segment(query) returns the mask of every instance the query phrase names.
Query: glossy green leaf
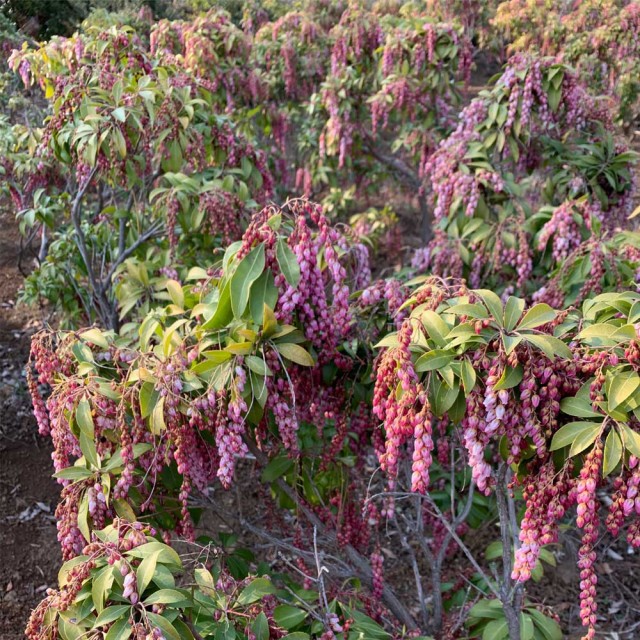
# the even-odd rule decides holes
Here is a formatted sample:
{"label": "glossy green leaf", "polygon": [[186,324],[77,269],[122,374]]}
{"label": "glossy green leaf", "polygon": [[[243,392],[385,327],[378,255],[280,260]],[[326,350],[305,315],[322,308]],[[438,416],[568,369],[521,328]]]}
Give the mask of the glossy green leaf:
{"label": "glossy green leaf", "polygon": [[594,424],[590,429],[585,429],[579,433],[573,441],[569,453],[570,458],[577,455],[592,445],[602,432],[602,425],[598,424]]}
{"label": "glossy green leaf", "polygon": [[263,271],[265,266],[265,252],[264,245],[260,244],[249,252],[241,261],[238,265],[232,277],[230,286],[231,304],[234,316],[238,319],[242,317],[249,301],[249,297],[252,284],[259,278]]}
{"label": "glossy green leaf", "polygon": [[562,630],[554,620],[546,616],[539,611],[533,608],[528,608],[527,612],[531,617],[535,627],[538,629],[543,636],[545,640],[562,640],[563,636]]}
{"label": "glossy green leaf", "polygon": [[120,618],[128,620],[131,609],[131,605],[112,605],[102,610],[95,621],[93,627],[96,628],[109,624]]}
{"label": "glossy green leaf", "polygon": [[75,418],[81,433],[85,435],[88,439],[93,439],[94,435],[94,424],[90,404],[86,397],[83,397],[79,402],[76,409]]}
{"label": "glossy green leaf", "polygon": [[551,452],[572,444],[580,435],[586,432],[591,433],[594,428],[597,432],[602,427],[601,423],[586,421],[575,421],[562,426],[553,436],[550,448]]}
{"label": "glossy green leaf", "polygon": [[264,612],[260,612],[253,622],[251,628],[256,640],[269,640],[269,625],[268,620]]}
{"label": "glossy green leaf", "polygon": [[281,627],[287,630],[292,629],[304,621],[307,617],[307,612],[297,607],[288,604],[284,604],[276,607],[273,614],[275,622]]}
{"label": "glossy green leaf", "polygon": [[163,588],[156,591],[147,597],[144,601],[145,605],[159,604],[170,605],[177,605],[183,603],[188,603],[188,600],[184,594],[174,589]]}
{"label": "glossy green leaf", "polygon": [[576,396],[563,399],[560,404],[560,408],[565,414],[576,417],[595,418],[604,419],[603,415],[594,411],[591,404],[590,399]]}
{"label": "glossy green leaf", "polygon": [[277,241],[276,250],[276,258],[281,271],[288,283],[294,288],[298,286],[301,276],[300,267],[297,259],[295,255],[288,245],[285,239],[282,238]]}
{"label": "glossy green leaf", "polygon": [[602,471],[603,477],[607,476],[615,469],[622,459],[622,450],[623,452],[622,442],[620,437],[615,429],[611,429],[608,434],[605,443],[603,457],[603,466]]}
{"label": "glossy green leaf", "polygon": [[634,372],[615,375],[611,381],[608,392],[608,406],[610,412],[623,403],[634,394],[640,385],[640,376]]}
{"label": "glossy green leaf", "polygon": [[539,303],[530,308],[526,313],[517,327],[518,330],[533,329],[553,321],[556,317],[557,313],[547,303]]}
{"label": "glossy green leaf", "polygon": [[138,592],[141,597],[147,587],[151,582],[153,578],[158,560],[159,555],[159,551],[157,551],[143,558],[136,571],[136,580]]}
{"label": "glossy green leaf", "polygon": [[151,625],[160,629],[167,640],[182,640],[179,633],[170,621],[165,617],[161,615],[150,612],[145,612]]}
{"label": "glossy green leaf", "polygon": [[507,300],[504,311],[504,326],[507,331],[512,331],[516,326],[521,317],[525,307],[525,300],[511,296]]}
{"label": "glossy green leaf", "polygon": [[109,595],[114,581],[114,569],[112,565],[107,565],[93,578],[91,594],[95,609],[98,614],[102,612],[104,607],[105,602]]}
{"label": "glossy green leaf", "polygon": [[315,363],[313,357],[302,347],[296,344],[290,343],[278,343],[276,346],[277,351],[285,358],[294,363],[304,366],[312,367]]}
{"label": "glossy green leaf", "polygon": [[461,375],[461,378],[465,394],[468,395],[472,391],[475,386],[476,382],[476,372],[473,366],[469,360],[465,358],[462,362],[460,371]]}
{"label": "glossy green leaf", "polygon": [[640,435],[628,426],[627,424],[619,423],[618,426],[621,431],[622,440],[627,451],[640,459]]}
{"label": "glossy green leaf", "polygon": [[228,281],[221,290],[219,299],[211,317],[207,318],[202,325],[202,329],[208,331],[218,330],[228,325],[234,317],[231,301],[231,285]]}
{"label": "glossy green leaf", "polygon": [[509,634],[507,621],[503,618],[490,621],[483,630],[482,640],[503,640],[504,638],[508,638]]}
{"label": "glossy green leaf", "polygon": [[105,636],[103,640],[127,640],[130,636],[132,632],[132,628],[127,619],[123,619],[114,623],[109,630]]}
{"label": "glossy green leaf", "polygon": [[504,389],[509,389],[515,387],[522,381],[523,375],[523,368],[519,365],[514,368],[507,365],[504,370],[500,378],[494,388],[497,391]]}
{"label": "glossy green leaf", "polygon": [[258,577],[251,581],[241,592],[237,599],[238,604],[243,605],[247,605],[259,601],[267,595],[275,593],[276,589],[269,579],[262,577]]}
{"label": "glossy green leaf", "polygon": [[480,289],[473,292],[478,295],[482,299],[493,318],[500,328],[503,324],[504,311],[502,303],[499,297],[493,292],[489,290]]}
{"label": "glossy green leaf", "polygon": [[550,360],[554,360],[556,357],[563,358],[568,360],[572,359],[573,355],[571,351],[564,342],[554,336],[543,334],[523,334],[523,338],[535,346],[545,354]]}
{"label": "glossy green leaf", "polygon": [[453,360],[454,354],[450,351],[439,349],[435,349],[424,354],[419,357],[415,364],[415,368],[416,372],[425,372],[443,368]]}

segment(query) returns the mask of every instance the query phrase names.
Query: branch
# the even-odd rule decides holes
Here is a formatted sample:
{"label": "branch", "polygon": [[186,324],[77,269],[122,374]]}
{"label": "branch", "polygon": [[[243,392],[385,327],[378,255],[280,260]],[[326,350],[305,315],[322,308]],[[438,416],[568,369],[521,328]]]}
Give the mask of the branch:
{"label": "branch", "polygon": [[93,271],[93,267],[89,258],[87,248],[86,239],[81,227],[81,212],[82,200],[98,170],[97,164],[87,178],[80,186],[73,202],[71,213],[71,217],[77,239],[77,246],[87,271],[87,275],[91,286],[97,297],[97,304],[92,305],[96,308],[97,313],[104,325],[109,324],[106,320],[110,318],[112,314],[111,306],[105,296],[102,288],[99,284]]}
{"label": "branch", "polygon": [[[275,481],[279,487],[296,505],[299,510],[312,525],[333,543],[337,544],[336,533],[328,529],[324,524],[302,501],[297,493],[281,477]],[[416,630],[418,626],[412,616],[390,588],[385,584],[383,588],[382,598],[386,605],[396,618],[410,630]],[[373,575],[368,561],[352,545],[345,545],[344,550],[349,561],[368,582],[372,583]],[[268,458],[255,444],[250,438],[245,437],[245,441],[250,451],[259,463],[264,466],[268,463]]]}
{"label": "branch", "polygon": [[426,606],[422,581],[422,577],[414,550],[409,543],[403,531],[402,532],[396,518],[396,526],[400,539],[401,545],[409,555],[414,576],[417,594],[419,600],[423,625],[426,627],[428,624],[428,614]]}
{"label": "branch", "polygon": [[406,181],[413,187],[418,188],[422,186],[422,182],[416,172],[406,163],[401,159],[390,153],[385,153],[381,148],[379,143],[368,137],[365,142],[366,150],[377,160],[405,178]]}
{"label": "branch", "polygon": [[107,287],[110,286],[111,281],[118,267],[138,249],[143,244],[154,237],[161,235],[163,232],[162,224],[160,221],[156,221],[131,245],[123,251],[118,256],[111,266],[102,285],[102,289],[103,293],[106,292]]}
{"label": "branch", "polygon": [[421,214],[421,239],[426,243],[431,239],[432,235],[430,220],[430,213],[426,199],[423,193],[424,184],[418,173],[403,160],[389,152],[385,152],[378,141],[374,140],[369,136],[365,136],[365,148],[374,158],[391,169],[404,178],[405,182],[411,187],[417,190],[418,203]]}
{"label": "branch", "polygon": [[430,495],[426,494],[425,497],[434,511],[445,527],[453,540],[457,543],[460,548],[467,557],[476,571],[483,579],[495,597],[502,601],[501,595],[480,565],[474,556],[462,540],[433,500]]}
{"label": "branch", "polygon": [[516,589],[511,594],[512,550],[512,534],[510,524],[509,510],[506,493],[507,475],[508,466],[502,462],[497,475],[496,494],[502,545],[502,551],[503,573],[500,598],[509,630],[510,640],[520,640],[520,625],[519,621],[520,611],[519,594]]}

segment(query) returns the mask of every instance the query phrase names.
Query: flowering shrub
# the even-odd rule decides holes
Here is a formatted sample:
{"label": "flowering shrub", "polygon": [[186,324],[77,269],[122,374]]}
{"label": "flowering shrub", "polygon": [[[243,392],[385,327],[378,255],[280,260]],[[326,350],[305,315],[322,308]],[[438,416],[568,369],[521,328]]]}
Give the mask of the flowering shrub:
{"label": "flowering shrub", "polygon": [[[574,311],[556,312],[544,303],[526,309],[524,301],[510,296],[504,305],[492,291],[452,287],[431,280],[414,292],[411,302],[413,309],[396,334],[382,341],[386,347],[377,365],[374,411],[384,424],[386,442],[378,457],[393,489],[402,457],[412,456],[411,489],[422,494],[429,489],[434,445],[433,421],[446,417],[459,428],[451,428],[447,437],[464,447],[477,489],[485,493],[521,486],[527,508],[519,530],[503,538],[503,544],[515,545],[515,560],[510,571],[515,584],[528,581],[544,545],[558,540],[558,523],[572,506],[577,505],[577,525],[583,532],[578,558],[581,582],[581,620],[587,628],[586,638],[595,637],[596,613],[595,543],[599,534],[599,489],[611,492],[611,504],[604,524],[614,536],[626,528],[628,543],[640,546],[636,519],[635,480],[640,452],[640,426],[634,412],[640,391],[640,379],[636,367],[639,298],[637,293],[604,294],[584,303],[581,315]],[[506,618],[504,636],[519,621],[507,609],[519,598],[517,585],[500,595]],[[508,567],[511,553],[510,549],[503,556]]]}
{"label": "flowering shrub", "polygon": [[510,51],[539,50],[545,55],[555,56],[561,61],[575,68],[582,79],[588,82],[594,93],[612,96],[616,101],[618,117],[629,125],[638,114],[638,40],[636,35],[640,18],[640,3],[627,0],[592,0],[575,3],[559,3],[542,0],[531,2],[520,0],[509,0],[498,7],[493,23],[511,42]]}
{"label": "flowering shrub", "polygon": [[[467,278],[473,287],[482,284],[504,293],[531,294],[556,306],[582,299],[589,291],[602,291],[603,282],[618,282],[622,272],[631,275],[627,282],[632,283],[636,273],[621,264],[635,252],[604,250],[599,243],[607,243],[631,211],[634,188],[630,168],[637,155],[614,141],[607,112],[602,104],[590,97],[576,77],[563,65],[528,55],[516,55],[490,90],[481,93],[462,113],[458,129],[442,142],[428,165],[434,197],[435,238],[417,260],[415,265],[443,275]],[[575,261],[591,252],[579,265],[582,277],[571,278]],[[576,292],[575,285],[590,274],[593,280]],[[608,251],[607,267],[598,256]],[[555,278],[549,283],[549,273],[555,271]],[[633,249],[634,239],[626,236]]]}
{"label": "flowering shrub", "polygon": [[[123,313],[119,315],[112,285],[125,260],[165,251],[178,255],[186,268],[212,248],[240,236],[243,216],[271,193],[271,179],[262,154],[235,131],[232,123],[212,110],[212,94],[186,69],[161,65],[131,28],[113,29],[54,40],[36,50],[24,49],[13,54],[12,64],[27,83],[38,82],[52,104],[52,114],[30,140],[31,159],[16,164],[12,172],[23,171],[20,196],[23,221],[27,226],[40,225],[49,237],[50,257],[29,278],[28,294],[43,296],[69,314],[71,321],[99,319],[104,326],[117,327],[122,316],[138,303],[136,299],[122,301]],[[75,290],[71,300],[60,292],[71,283]],[[55,165],[55,179],[51,180],[44,170],[47,165]]]}
{"label": "flowering shrub", "polygon": [[274,637],[304,640],[313,637],[333,637],[347,626],[353,634],[375,634],[377,638],[385,634],[383,629],[351,604],[336,602],[320,603],[318,594],[302,589],[288,580],[280,586],[269,576],[235,578],[226,566],[225,559],[215,555],[221,550],[210,544],[200,547],[196,560],[184,568],[180,557],[174,550],[153,537],[154,531],[148,525],[116,518],[112,524],[92,534],[92,541],[83,548],[82,554],[66,562],[60,570],[58,590],[51,590],[32,614],[25,633],[30,640],[70,639],[82,634],[101,633],[107,638],[173,639],[192,640],[197,637],[214,637],[223,634],[226,639],[247,637],[263,640]]}

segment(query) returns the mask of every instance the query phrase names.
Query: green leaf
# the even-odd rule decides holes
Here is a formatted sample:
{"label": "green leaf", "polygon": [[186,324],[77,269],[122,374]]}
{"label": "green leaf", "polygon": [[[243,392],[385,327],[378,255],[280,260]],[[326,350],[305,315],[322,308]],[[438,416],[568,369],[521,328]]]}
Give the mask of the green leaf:
{"label": "green leaf", "polygon": [[622,458],[622,442],[619,435],[615,429],[611,429],[606,439],[605,444],[603,458],[603,470],[602,468],[603,477],[607,477],[616,467]]}
{"label": "green leaf", "polygon": [[500,299],[493,291],[481,289],[482,290],[474,290],[474,293],[478,295],[482,299],[490,313],[500,328],[502,326],[503,314],[503,307]]}
{"label": "green leaf", "polygon": [[428,333],[429,337],[440,347],[444,347],[446,344],[446,337],[450,331],[449,327],[437,313],[431,310],[426,310],[420,314],[420,319]]}
{"label": "green leaf", "polygon": [[184,293],[180,284],[180,283],[172,279],[168,279],[166,283],[166,287],[168,291],[172,301],[175,305],[181,309],[185,308],[184,307]]}
{"label": "green leaf", "polygon": [[456,382],[451,388],[437,379],[432,379],[430,387],[433,398],[433,411],[436,416],[440,417],[450,409],[455,403],[459,393],[459,386]]}
{"label": "green leaf", "polygon": [[525,305],[525,300],[511,296],[510,296],[507,301],[504,312],[504,326],[507,331],[512,331],[515,327],[523,313]]}
{"label": "green leaf", "polygon": [[150,425],[152,434],[157,435],[161,435],[166,430],[166,426],[164,418],[164,405],[165,399],[164,397],[160,397],[153,408],[150,418]]}
{"label": "green leaf", "polygon": [[93,475],[92,471],[83,467],[77,467],[73,466],[62,469],[54,474],[53,473],[53,477],[63,479],[75,481],[78,480],[84,480]]}
{"label": "green leaf", "polygon": [[633,371],[628,373],[615,375],[612,380],[608,392],[608,410],[612,411],[624,402],[637,390],[640,385],[640,377]]}
{"label": "green leaf", "polygon": [[247,605],[261,600],[264,596],[275,593],[276,589],[269,579],[263,577],[256,578],[244,588],[237,599],[237,603],[241,605]]}
{"label": "green leaf", "polygon": [[252,320],[259,325],[263,324],[264,318],[264,309],[265,305],[271,309],[275,308],[278,298],[278,290],[275,284],[274,276],[270,270],[265,270],[256,281],[251,288],[251,294],[249,298],[249,307]]}
{"label": "green leaf", "polygon": [[374,346],[375,349],[388,348],[394,348],[399,346],[397,331],[393,333],[389,334],[383,338],[377,343]]}
{"label": "green leaf", "polygon": [[600,345],[607,345],[612,343],[611,336],[619,329],[615,325],[603,323],[599,323],[588,326],[578,334],[577,339],[586,340],[591,344],[595,346]]}
{"label": "green leaf", "polygon": [[523,369],[519,364],[517,367],[513,368],[507,365],[504,370],[494,389],[498,391],[504,389],[509,389],[514,387],[522,381],[523,375]]}
{"label": "green leaf", "polygon": [[96,612],[100,614],[103,610],[105,602],[109,595],[114,581],[114,570],[113,566],[109,565],[102,569],[94,579],[93,578],[91,593]]}
{"label": "green leaf", "polygon": [[461,368],[460,373],[465,395],[469,395],[475,386],[476,382],[476,372],[473,366],[469,360],[465,358],[461,364]]}
{"label": "green leaf", "polygon": [[251,286],[259,277],[263,272],[265,265],[265,252],[264,245],[260,244],[249,252],[241,261],[238,265],[235,272],[232,277],[230,285],[231,303],[234,317],[238,319],[243,315],[248,303]]}
{"label": "green leaf", "polygon": [[533,640],[534,636],[534,626],[532,618],[523,611],[520,615],[520,640]]}
{"label": "green leaf", "polygon": [[274,619],[277,625],[285,629],[289,630],[295,627],[305,620],[308,614],[302,609],[286,604],[277,606],[274,610]]}
{"label": "green leaf", "polygon": [[132,632],[132,628],[127,619],[123,619],[114,623],[105,636],[103,640],[127,640],[130,636]]}
{"label": "green leaf", "polygon": [[159,551],[156,551],[142,560],[136,571],[136,580],[138,592],[141,597],[147,587],[151,582],[153,578],[158,560],[159,555]]}
{"label": "green leaf", "polygon": [[92,328],[82,332],[80,336],[82,340],[98,346],[104,349],[109,349],[109,343],[102,331],[96,328]]}
{"label": "green leaf", "polygon": [[155,540],[134,548],[126,553],[128,557],[144,559],[157,553],[158,561],[164,564],[168,564],[179,568],[183,565],[179,556],[174,549],[163,543]]}
{"label": "green leaf", "polygon": [[188,601],[187,597],[182,593],[174,589],[167,589],[160,589],[149,596],[143,601],[145,605],[159,604],[172,605],[176,605],[182,603],[187,603]]}
{"label": "green leaf", "polygon": [[593,429],[599,430],[602,426],[601,423],[597,423],[586,421],[575,421],[562,426],[553,436],[550,448],[551,451],[555,451],[571,444],[583,433],[586,431],[591,433]]}
{"label": "green leaf", "polygon": [[529,309],[524,316],[518,326],[518,330],[533,329],[553,321],[556,317],[556,311],[551,308],[547,303],[539,303]]}
{"label": "green leaf", "polygon": [[231,301],[231,283],[227,282],[222,288],[218,302],[214,312],[202,325],[202,329],[206,331],[217,330],[227,326],[233,318],[233,311]]}
{"label": "green leaf", "polygon": [[85,435],[88,439],[93,439],[94,435],[94,424],[91,412],[91,406],[85,396],[79,402],[76,409],[75,418],[81,433]]}
{"label": "green leaf", "polygon": [[493,542],[489,545],[485,551],[485,557],[487,561],[495,560],[502,557],[503,546],[501,541],[498,540]]}
{"label": "green leaf", "polygon": [[629,452],[639,458],[640,458],[640,435],[634,431],[627,425],[623,423],[618,423],[618,427],[621,429],[621,433],[625,448]]}
{"label": "green leaf", "polygon": [[602,432],[602,424],[594,424],[591,429],[585,429],[574,439],[569,452],[569,458],[577,455],[592,445]]}
{"label": "green leaf", "polygon": [[262,357],[249,355],[245,357],[245,362],[250,370],[257,374],[262,376],[266,376],[271,373],[266,363]]}
{"label": "green leaf", "polygon": [[481,304],[460,303],[446,309],[446,313],[454,313],[452,314],[467,316],[476,319],[486,319],[488,316],[487,310]]}
{"label": "green leaf", "polygon": [[97,628],[107,624],[111,623],[120,618],[124,618],[125,621],[128,620],[131,609],[131,605],[112,605],[102,610],[94,622],[93,628]]}
{"label": "green leaf", "polygon": [[415,372],[425,372],[443,368],[453,360],[454,356],[452,352],[440,349],[436,349],[423,354],[419,357],[415,364]]}
{"label": "green leaf", "polygon": [[565,414],[576,417],[593,418],[597,418],[604,419],[603,415],[594,411],[589,399],[575,396],[575,397],[564,398],[560,404],[560,408]]}
{"label": "green leaf", "polygon": [[546,640],[562,640],[563,636],[562,630],[554,620],[546,616],[536,609],[530,608],[526,611],[531,617],[534,623],[535,627],[539,630]]}
{"label": "green leaf", "polygon": [[553,360],[557,357],[563,358],[568,360],[572,360],[573,354],[566,344],[556,337],[544,334],[524,334],[523,338],[538,348],[551,360]]}
{"label": "green leaf", "polygon": [[287,456],[281,455],[273,458],[264,469],[261,476],[262,482],[269,483],[286,474],[294,467],[294,462]]}
{"label": "green leaf", "polygon": [[499,619],[504,617],[501,603],[497,600],[482,599],[473,606],[469,612],[469,617],[480,620],[488,618],[491,619]]}
{"label": "green leaf", "polygon": [[179,634],[171,622],[166,618],[164,616],[149,612],[145,612],[151,625],[160,629],[167,640],[182,640]]}
{"label": "green leaf", "polygon": [[296,256],[287,244],[286,240],[281,238],[277,241],[276,250],[276,257],[281,271],[288,283],[295,288],[299,283],[301,275],[300,268]]}
{"label": "green leaf", "polygon": [[296,344],[290,343],[280,343],[275,345],[278,352],[285,358],[293,362],[302,366],[314,366],[315,363],[313,357],[302,347]]}
{"label": "green leaf", "polygon": [[84,432],[80,432],[79,442],[80,448],[85,458],[93,468],[100,469],[100,460],[97,453],[95,443],[92,437],[88,437]]}
{"label": "green leaf", "polygon": [[137,517],[130,505],[126,500],[122,498],[114,499],[112,503],[118,516],[130,522],[136,522]]}
{"label": "green leaf", "polygon": [[155,389],[155,385],[150,382],[144,382],[141,387],[139,393],[139,398],[141,414],[142,418],[147,418],[152,412],[160,395],[160,391]]}
{"label": "green leaf", "polygon": [[515,348],[522,342],[524,336],[518,335],[513,335],[503,334],[502,337],[506,355],[510,355]]}
{"label": "green leaf", "polygon": [[493,620],[488,623],[484,629],[482,640],[501,640],[508,637],[509,634],[507,621],[503,618],[499,619]]}
{"label": "green leaf", "polygon": [[264,612],[260,612],[252,624],[251,628],[256,640],[269,640],[269,625],[268,620]]}

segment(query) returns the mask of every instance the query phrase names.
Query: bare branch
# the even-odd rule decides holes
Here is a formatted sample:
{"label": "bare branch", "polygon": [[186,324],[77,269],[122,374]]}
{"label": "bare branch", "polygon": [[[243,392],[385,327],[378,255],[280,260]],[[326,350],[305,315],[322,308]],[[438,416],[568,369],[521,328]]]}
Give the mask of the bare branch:
{"label": "bare branch", "polygon": [[[337,544],[336,533],[326,528],[324,524],[304,503],[299,496],[282,478],[278,478],[276,482],[281,490],[295,503],[298,509],[313,527],[317,528],[333,544]],[[412,616],[386,583],[383,587],[382,598],[386,605],[396,618],[410,630],[416,630],[418,626]],[[373,575],[369,562],[352,545],[345,545],[344,550],[347,558],[363,579],[372,585]],[[248,438],[244,439],[250,451],[261,465],[266,465],[268,461],[267,456]]]}

